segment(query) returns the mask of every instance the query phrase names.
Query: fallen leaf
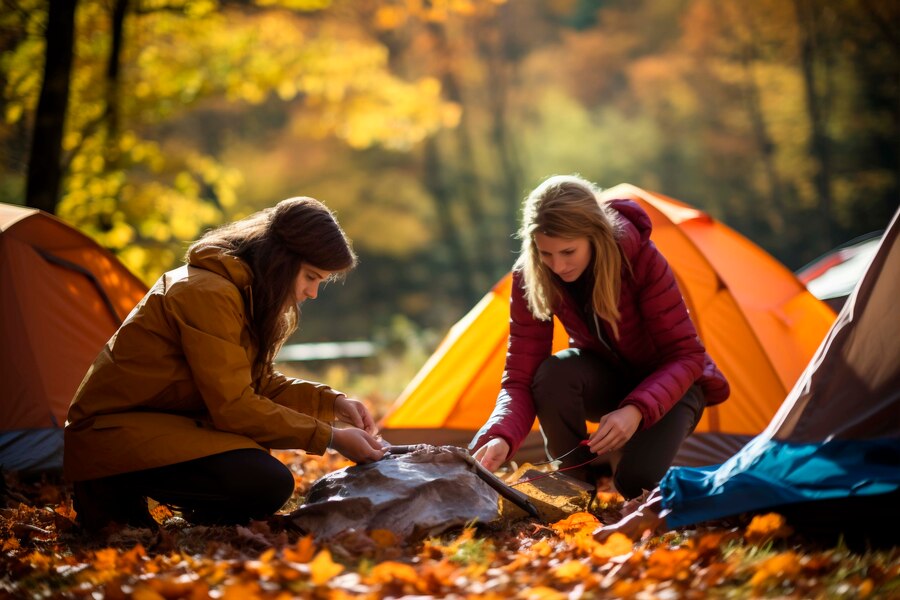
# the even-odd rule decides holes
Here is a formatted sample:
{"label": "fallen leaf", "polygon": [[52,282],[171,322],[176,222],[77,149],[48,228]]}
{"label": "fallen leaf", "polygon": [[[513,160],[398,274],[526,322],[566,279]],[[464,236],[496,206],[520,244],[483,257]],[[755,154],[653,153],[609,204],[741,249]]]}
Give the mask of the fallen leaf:
{"label": "fallen leaf", "polygon": [[605,543],[595,543],[590,555],[592,560],[595,564],[601,564],[613,557],[625,555],[633,551],[634,543],[630,538],[620,533],[614,533],[607,539]]}
{"label": "fallen leaf", "polygon": [[593,514],[585,512],[576,512],[563,519],[552,524],[550,526],[556,533],[562,536],[569,534],[570,535],[583,530],[588,529],[592,532],[600,523],[598,519]]}
{"label": "fallen leaf", "polygon": [[312,582],[316,585],[323,585],[329,581],[344,570],[343,566],[333,561],[329,549],[323,549],[315,556],[309,564]]}
{"label": "fallen leaf", "polygon": [[228,584],[223,586],[221,600],[258,600],[262,598],[262,593],[258,584],[254,581],[240,581]]}
{"label": "fallen leaf", "polygon": [[147,586],[139,586],[134,589],[131,595],[132,600],[166,600],[166,596],[163,595]]}
{"label": "fallen leaf", "polygon": [[750,583],[754,590],[758,592],[763,590],[775,582],[796,577],[800,572],[800,565],[799,556],[793,552],[785,552],[772,557],[765,560],[756,566],[756,571],[751,578]]}
{"label": "fallen leaf", "polygon": [[404,583],[415,584],[419,580],[419,576],[415,568],[407,564],[394,561],[385,561],[376,565],[365,579],[365,583],[374,584]]}
{"label": "fallen leaf", "polygon": [[783,516],[776,513],[766,513],[768,514],[754,516],[750,524],[745,528],[744,536],[747,541],[752,544],[759,545],[771,540],[787,537],[791,533],[791,529],[787,526]]}
{"label": "fallen leaf", "polygon": [[568,583],[586,579],[591,573],[590,567],[586,564],[578,560],[568,560],[556,566],[552,569],[552,573],[555,578],[563,582]]}
{"label": "fallen leaf", "polygon": [[313,537],[310,534],[297,541],[293,548],[288,547],[283,550],[283,556],[285,560],[292,562],[304,564],[309,562],[315,554],[315,546]]}
{"label": "fallen leaf", "polygon": [[544,586],[539,586],[532,588],[523,590],[518,593],[516,597],[525,600],[567,600],[568,596],[552,588]]}
{"label": "fallen leaf", "polygon": [[659,581],[671,580],[682,581],[690,578],[690,569],[696,557],[695,553],[689,550],[681,548],[676,549],[658,548],[648,557],[645,576]]}

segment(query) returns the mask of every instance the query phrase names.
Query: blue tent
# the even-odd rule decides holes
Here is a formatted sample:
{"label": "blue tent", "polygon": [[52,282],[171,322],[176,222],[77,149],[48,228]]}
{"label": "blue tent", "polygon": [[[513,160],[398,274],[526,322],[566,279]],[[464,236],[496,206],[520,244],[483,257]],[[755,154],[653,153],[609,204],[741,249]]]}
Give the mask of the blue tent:
{"label": "blue tent", "polygon": [[807,516],[826,507],[845,507],[862,514],[832,514],[831,519],[869,519],[869,526],[879,526],[869,507],[879,512],[896,502],[900,488],[900,284],[900,247],[898,239],[898,217],[896,213],[866,273],[860,280],[816,354],[766,429],[726,462],[710,467],[672,467],[659,486],[667,524],[677,527],[752,511],[770,510]]}

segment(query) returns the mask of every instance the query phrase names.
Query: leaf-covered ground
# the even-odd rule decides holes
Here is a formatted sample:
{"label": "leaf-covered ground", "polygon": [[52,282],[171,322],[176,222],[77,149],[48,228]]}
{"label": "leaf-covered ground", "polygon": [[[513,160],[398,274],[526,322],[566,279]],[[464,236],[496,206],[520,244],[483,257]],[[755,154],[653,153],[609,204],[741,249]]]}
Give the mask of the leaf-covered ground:
{"label": "leaf-covered ground", "polygon": [[[757,597],[800,598],[900,598],[900,549],[851,551],[842,545],[819,547],[789,530],[780,516],[773,514],[631,540],[617,533],[601,544],[592,535],[601,522],[595,514],[578,513],[551,525],[524,520],[503,531],[469,527],[435,538],[402,544],[390,531],[351,532],[324,545],[290,528],[279,518],[233,527],[191,526],[162,506],[154,510],[159,529],[115,528],[91,537],[75,528],[69,488],[54,482],[20,482],[7,474],[0,512],[0,598],[136,598],[142,600],[180,598],[252,599],[257,598],[394,598],[406,596],[460,598],[734,598]],[[336,456],[308,457],[300,453],[282,453],[279,457],[295,471],[298,489],[291,503],[298,504],[313,481],[343,464]],[[600,516],[605,522],[616,517],[622,507],[611,494]]]}

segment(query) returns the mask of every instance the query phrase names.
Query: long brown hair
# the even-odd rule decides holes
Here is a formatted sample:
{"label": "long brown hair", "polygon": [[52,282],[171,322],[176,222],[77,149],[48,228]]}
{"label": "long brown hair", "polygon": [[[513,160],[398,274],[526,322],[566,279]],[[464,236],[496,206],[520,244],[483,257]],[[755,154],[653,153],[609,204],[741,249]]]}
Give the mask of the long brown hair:
{"label": "long brown hair", "polygon": [[586,237],[592,247],[594,284],[592,292],[592,304],[595,313],[609,324],[618,339],[617,323],[620,317],[618,303],[621,287],[621,271],[623,263],[627,265],[616,239],[619,233],[614,209],[598,198],[600,188],[577,175],[551,176],[533,190],[525,200],[523,211],[523,222],[517,236],[521,239],[521,253],[514,268],[523,272],[526,297],[529,308],[536,319],[547,320],[551,318],[553,303],[559,299],[560,290],[554,282],[551,270],[543,264],[533,236],[538,232],[548,236],[569,239]]}
{"label": "long brown hair", "polygon": [[281,346],[299,325],[300,312],[293,300],[295,280],[303,263],[332,273],[332,280],[341,277],[356,266],[357,258],[348,239],[331,211],[321,201],[308,197],[296,197],[281,201],[274,207],[257,212],[242,220],[228,224],[207,233],[189,248],[188,257],[196,249],[213,246],[222,248],[225,253],[239,258],[248,265],[252,273],[252,328],[259,348],[253,370],[256,377],[271,368],[274,358]]}

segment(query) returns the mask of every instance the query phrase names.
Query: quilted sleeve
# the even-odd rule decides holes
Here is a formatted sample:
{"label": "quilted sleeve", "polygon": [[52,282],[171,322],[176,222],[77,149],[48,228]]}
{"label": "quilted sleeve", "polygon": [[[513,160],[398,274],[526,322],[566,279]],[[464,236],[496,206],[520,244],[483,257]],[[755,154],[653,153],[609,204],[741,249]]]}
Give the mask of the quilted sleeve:
{"label": "quilted sleeve", "polygon": [[501,437],[510,445],[510,457],[514,454],[530,431],[536,417],[536,412],[532,398],[531,387],[534,374],[538,367],[552,353],[553,324],[552,320],[542,321],[535,318],[528,307],[523,290],[521,273],[514,272],[510,303],[510,332],[504,373],[501,380],[501,389],[491,416],[477,434],[470,445],[473,451],[494,437]]}
{"label": "quilted sleeve", "polygon": [[705,350],[690,319],[686,305],[669,264],[651,241],[646,240],[632,265],[638,285],[638,307],[645,329],[653,341],[655,352],[652,370],[622,401],[622,405],[632,404],[638,408],[642,415],[642,429],[652,426],[678,402],[701,374],[705,358]]}

